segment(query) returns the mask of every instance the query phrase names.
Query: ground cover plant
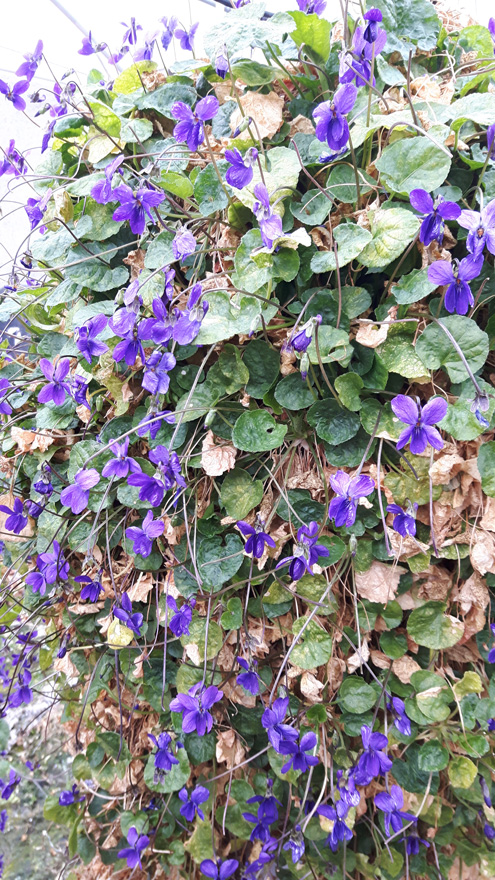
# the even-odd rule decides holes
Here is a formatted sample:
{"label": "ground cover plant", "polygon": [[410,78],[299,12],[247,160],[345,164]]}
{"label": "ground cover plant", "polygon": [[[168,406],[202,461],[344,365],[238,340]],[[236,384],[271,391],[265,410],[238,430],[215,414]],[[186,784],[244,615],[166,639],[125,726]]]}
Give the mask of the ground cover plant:
{"label": "ground cover plant", "polygon": [[[493,88],[495,24],[461,26],[426,0],[384,0],[336,23],[323,19],[323,0],[298,0],[298,10],[266,16],[263,2],[238,3],[206,37],[207,58],[194,57],[194,28],[164,17],[154,33],[145,35],[134,19],[125,24],[118,53],[89,35],[80,51],[96,59],[86,84],[70,73],[33,95],[31,79],[45,60],[41,41],[0,93],[45,126],[39,163],[34,168],[11,141],[3,144],[0,174],[9,176],[10,197],[27,181],[33,191],[25,206],[32,228],[8,269],[0,303],[2,437],[0,527],[2,534],[0,831],[8,827],[9,804],[29,785],[37,763],[21,761],[23,742],[9,736],[9,720],[43,694],[42,720],[59,710],[74,781],[62,792],[44,778],[45,820],[67,830],[67,860],[61,876],[72,878],[385,878],[494,877],[495,624],[491,606],[495,579],[495,463],[493,374],[495,339],[495,96]],[[192,53],[187,61],[173,61],[173,40]]]}

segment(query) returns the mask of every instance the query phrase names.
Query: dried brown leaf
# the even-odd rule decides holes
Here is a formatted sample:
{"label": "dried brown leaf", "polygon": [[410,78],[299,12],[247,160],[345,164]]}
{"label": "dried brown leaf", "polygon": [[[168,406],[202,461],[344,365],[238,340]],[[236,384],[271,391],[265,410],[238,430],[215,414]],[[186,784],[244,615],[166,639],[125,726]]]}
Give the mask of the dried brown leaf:
{"label": "dried brown leaf", "polygon": [[[254,91],[250,91],[241,96],[240,101],[245,115],[255,120],[260,138],[271,138],[278,132],[282,125],[283,119],[282,113],[285,99],[274,92],[263,94]],[[233,132],[240,124],[243,117],[239,109],[232,114],[230,121],[231,129]],[[250,135],[247,130],[240,134],[241,139],[249,139]]]}
{"label": "dried brown leaf", "polygon": [[217,443],[211,429],[203,439],[202,448],[201,464],[203,468],[208,476],[219,476],[235,467],[235,463],[237,451],[233,446],[223,443]]}
{"label": "dried brown leaf", "polygon": [[407,570],[400,566],[393,566],[374,560],[369,570],[362,572],[356,572],[356,589],[359,596],[368,600],[382,604],[386,604],[395,597],[398,587],[400,578]]}

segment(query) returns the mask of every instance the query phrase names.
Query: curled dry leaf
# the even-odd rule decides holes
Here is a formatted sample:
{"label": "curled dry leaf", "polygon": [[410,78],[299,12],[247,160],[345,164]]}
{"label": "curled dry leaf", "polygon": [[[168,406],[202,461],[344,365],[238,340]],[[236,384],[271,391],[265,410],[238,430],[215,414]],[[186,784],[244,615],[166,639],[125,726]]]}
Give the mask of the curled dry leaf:
{"label": "curled dry leaf", "polygon": [[487,587],[485,581],[478,572],[474,572],[465,582],[459,591],[456,600],[459,603],[461,612],[464,616],[465,629],[463,639],[464,643],[469,640],[471,636],[484,629],[486,620],[485,611],[489,603],[489,592]]}
{"label": "curled dry leaf", "polygon": [[473,536],[470,548],[470,558],[473,568],[482,575],[488,573],[495,573],[495,538],[490,532],[482,532],[476,531]]}
{"label": "curled dry leaf", "polygon": [[364,638],[361,643],[361,648],[347,658],[347,669],[349,674],[352,674],[362,667],[363,663],[368,661],[370,656],[370,651],[367,638]]}
{"label": "curled dry leaf", "polygon": [[403,684],[409,684],[412,674],[421,669],[420,665],[411,657],[405,654],[403,657],[397,659],[392,662],[392,671]]}
{"label": "curled dry leaf", "polygon": [[[285,99],[274,92],[263,94],[254,91],[250,91],[241,96],[240,101],[245,115],[255,120],[261,138],[267,137],[271,138],[278,132],[282,125],[283,119],[282,113]],[[230,121],[231,130],[234,131],[240,124],[243,118],[239,109],[232,114]],[[241,133],[240,138],[246,140],[251,138],[247,130]]]}
{"label": "curled dry leaf", "polygon": [[244,760],[246,752],[241,743],[234,730],[219,731],[217,735],[216,752],[216,760],[220,763],[226,763],[229,769],[233,768]]}
{"label": "curled dry leaf", "polygon": [[210,430],[203,440],[202,447],[201,465],[208,476],[219,476],[235,467],[235,463],[237,451],[233,446],[226,444],[217,444],[212,431]]}
{"label": "curled dry leaf", "polygon": [[146,601],[149,593],[153,588],[153,576],[151,572],[141,572],[135,583],[128,589],[127,593],[131,601],[131,602],[138,601],[136,602]]}
{"label": "curled dry leaf", "polygon": [[389,323],[383,323],[379,325],[371,323],[367,323],[361,322],[355,340],[365,347],[374,349],[383,343],[387,338],[389,327]]}
{"label": "curled dry leaf", "polygon": [[301,677],[300,684],[301,692],[308,701],[313,704],[315,703],[322,702],[323,699],[319,692],[324,689],[324,684],[317,679],[313,674],[306,670]]}
{"label": "curled dry leaf", "polygon": [[401,575],[406,573],[407,569],[400,566],[396,566],[392,567],[381,562],[375,560],[367,571],[363,572],[356,572],[356,586],[357,594],[362,598],[385,605],[394,598],[398,588]]}
{"label": "curled dry leaf", "polygon": [[41,432],[34,432],[14,426],[10,430],[12,438],[19,448],[22,453],[32,452],[36,450],[44,452],[55,442],[53,437]]}

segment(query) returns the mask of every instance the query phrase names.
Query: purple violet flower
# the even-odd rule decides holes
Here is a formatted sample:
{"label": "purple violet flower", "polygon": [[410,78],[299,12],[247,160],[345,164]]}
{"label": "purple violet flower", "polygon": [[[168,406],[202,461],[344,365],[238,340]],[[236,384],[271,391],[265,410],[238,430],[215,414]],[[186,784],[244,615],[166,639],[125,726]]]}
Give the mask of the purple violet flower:
{"label": "purple violet flower", "polygon": [[342,470],[338,470],[335,475],[330,476],[330,484],[336,495],[329,504],[329,518],[334,520],[336,527],[350,527],[355,523],[359,499],[372,493],[375,488],[374,480],[367,476],[360,476],[353,478]]}
{"label": "purple violet flower", "polygon": [[61,552],[59,543],[55,540],[53,542],[53,551],[47,551],[38,555],[36,561],[38,571],[29,572],[26,576],[26,583],[32,586],[33,592],[39,592],[42,596],[46,591],[47,585],[51,585],[58,580],[65,581],[68,579],[69,571],[69,566]]}
{"label": "purple violet flower", "polygon": [[218,859],[216,863],[210,859],[206,859],[201,862],[200,867],[201,873],[212,880],[228,880],[236,871],[239,865],[238,859],[228,859],[222,862]]}
{"label": "purple violet flower", "polygon": [[154,351],[146,361],[144,374],[142,382],[142,387],[154,394],[165,394],[169,388],[170,380],[168,373],[176,365],[176,360],[173,354],[167,351],[163,354],[159,351]]}
{"label": "purple violet flower", "polygon": [[9,381],[4,378],[0,378],[0,414],[8,415],[12,414],[12,408],[5,398],[7,390],[12,387]]}
{"label": "purple violet flower", "polygon": [[[30,222],[31,228],[33,230],[42,222],[46,208],[52,194],[52,190],[50,187],[41,199],[29,198],[24,208]],[[47,228],[42,226],[39,231],[43,234]]]}
{"label": "purple violet flower", "polygon": [[439,431],[433,426],[444,418],[447,412],[448,404],[444,399],[439,397],[433,398],[423,407],[405,395],[398,395],[390,401],[392,409],[397,418],[408,426],[401,433],[397,445],[397,449],[401,449],[410,442],[410,450],[412,454],[419,454],[425,451],[429,443],[434,449],[442,449],[444,444]]}
{"label": "purple violet flower", "polygon": [[318,560],[318,556],[327,557],[330,551],[323,545],[316,544],[318,533],[318,524],[313,521],[307,526],[302,526],[297,533],[297,540],[293,548],[293,555],[285,558],[275,565],[277,569],[289,563],[289,575],[293,581],[299,580],[305,573],[313,575],[312,567]]}
{"label": "purple violet flower", "polygon": [[7,174],[14,174],[15,177],[26,173],[27,169],[27,164],[21,153],[16,149],[14,140],[12,139],[6,152],[4,150],[4,158],[0,165],[0,176]]}
{"label": "purple violet flower", "polygon": [[402,829],[403,823],[417,820],[413,814],[401,810],[404,803],[403,793],[399,786],[391,785],[390,794],[386,792],[381,792],[374,796],[374,805],[385,814],[384,821],[386,832],[390,836],[390,827],[396,833]]}
{"label": "purple violet flower", "polygon": [[[283,850],[290,850],[293,864],[297,864],[302,858],[305,852],[305,842],[301,831],[301,827],[298,823],[290,834],[289,839],[283,846]],[[323,7],[326,5],[326,0],[324,0]]]}
{"label": "purple violet flower", "polygon": [[184,50],[193,52],[194,48],[193,44],[195,35],[199,25],[199,22],[195,22],[191,27],[189,31],[182,28],[176,28],[175,32],[175,36],[180,42],[180,47]]}
{"label": "purple violet flower", "polygon": [[[495,663],[495,645],[494,645],[489,652],[487,658],[487,662],[491,663]],[[490,628],[493,636],[495,637],[495,624],[490,624]]]}
{"label": "purple violet flower", "polygon": [[26,109],[26,101],[21,97],[27,90],[30,86],[30,80],[21,80],[15,83],[13,87],[11,87],[4,81],[0,79],[0,94],[3,94],[7,100],[11,102],[16,110],[23,111]]}
{"label": "purple violet flower", "polygon": [[428,266],[428,279],[439,286],[448,285],[445,294],[444,304],[447,312],[465,315],[470,307],[474,306],[474,299],[468,282],[477,277],[481,271],[483,260],[481,253],[478,259],[471,255],[453,263],[443,260],[439,260]]}
{"label": "purple violet flower", "polygon": [[261,721],[262,725],[267,731],[269,741],[275,751],[280,752],[280,746],[283,741],[296,741],[298,738],[298,731],[293,727],[283,722],[285,718],[289,704],[289,697],[275,699],[272,707],[264,710]]}
{"label": "purple violet flower", "polygon": [[4,833],[5,832],[8,815],[7,811],[4,808],[0,813],[0,833]]}
{"label": "purple violet flower", "polygon": [[40,39],[36,45],[35,49],[33,53],[28,53],[23,56],[25,60],[16,71],[16,76],[23,77],[30,81],[32,80],[42,59],[43,53],[43,43]]}
{"label": "purple violet flower", "polygon": [[444,220],[457,220],[461,213],[461,208],[456,203],[444,200],[440,195],[434,202],[430,194],[423,189],[417,189],[411,190],[410,197],[410,203],[417,211],[423,215],[420,231],[420,240],[426,247],[435,240],[442,246],[444,231]]}
{"label": "purple violet flower", "polygon": [[32,701],[33,695],[30,685],[32,677],[31,672],[26,668],[24,668],[19,675],[19,687],[14,691],[12,693],[9,699],[9,707],[16,708],[24,704],[28,704]]}
{"label": "purple violet flower", "polygon": [[[326,7],[326,0],[296,0],[300,11],[304,12],[308,15],[312,14],[321,15],[324,11]],[[289,845],[284,845],[285,850]],[[294,859],[294,862],[298,861],[298,859]],[[304,851],[304,845],[303,847],[303,853]]]}
{"label": "purple violet flower", "polygon": [[162,520],[153,520],[152,512],[148,511],[142,523],[142,527],[133,526],[126,529],[126,538],[133,543],[133,552],[137,555],[147,558],[151,554],[153,543],[153,539],[163,534],[165,526]]}
{"label": "purple violet flower", "polygon": [[361,734],[364,751],[359,759],[356,771],[354,775],[355,782],[359,785],[367,785],[373,779],[383,773],[389,772],[392,766],[392,761],[383,751],[388,745],[388,740],[385,735],[377,732],[374,734],[369,726],[363,725],[361,728]]}
{"label": "purple violet flower", "polygon": [[8,800],[11,796],[16,787],[18,786],[21,781],[21,776],[12,769],[10,769],[8,781],[4,781],[3,779],[0,779],[0,799]]}
{"label": "purple violet flower", "polygon": [[74,484],[63,489],[60,495],[61,504],[70,508],[74,514],[79,514],[88,506],[90,489],[94,487],[100,480],[100,475],[96,469],[87,469],[81,468],[75,475],[74,480]]}
{"label": "purple violet flower", "polygon": [[143,623],[143,614],[139,612],[134,612],[133,614],[131,600],[128,594],[125,592],[121,595],[120,605],[114,605],[112,609],[114,617],[118,619],[138,637],[142,636],[140,630]]}
{"label": "purple violet flower", "polygon": [[227,57],[220,52],[216,57],[215,62],[215,73],[224,80],[229,70],[229,66]]}
{"label": "purple violet flower", "polygon": [[68,790],[62,791],[59,796],[59,802],[58,800],[60,806],[69,806],[77,802],[80,802],[84,800],[84,795],[80,795],[80,792],[76,784],[74,782],[72,789]]}
{"label": "purple violet flower", "polygon": [[488,786],[484,777],[480,775],[479,778],[480,785],[485,805],[489,808],[492,808],[492,803],[490,793]]}
{"label": "purple violet flower", "polygon": [[150,839],[147,835],[140,835],[133,825],[127,833],[127,840],[129,847],[123,849],[118,852],[118,858],[126,859],[128,868],[134,869],[137,867],[142,868],[141,858],[141,854],[148,846]]}
{"label": "purple violet flower", "polygon": [[349,127],[344,115],[351,111],[355,103],[357,95],[357,87],[352,83],[346,83],[337,90],[332,101],[326,101],[318,105],[313,112],[313,116],[316,122],[315,135],[322,143],[326,142],[332,151],[340,151],[349,141]]}
{"label": "purple violet flower", "polygon": [[416,830],[413,827],[408,834],[401,838],[401,842],[405,842],[407,854],[411,856],[418,855],[420,850],[420,844],[424,845],[427,848],[429,848],[430,844],[427,840],[420,838]]}
{"label": "purple violet flower", "polygon": [[176,232],[172,245],[173,254],[175,259],[181,260],[193,254],[196,247],[196,240],[192,233],[184,226],[179,226]]}
{"label": "purple violet flower", "polygon": [[402,507],[394,503],[387,506],[387,512],[394,515],[392,528],[404,538],[410,536],[414,537],[416,534],[416,520],[415,516],[418,507],[418,503],[410,504],[407,511],[404,511]]}
{"label": "purple violet flower", "polygon": [[51,401],[57,406],[61,406],[65,400],[66,394],[70,394],[70,387],[64,380],[68,373],[70,368],[70,362],[69,358],[65,358],[58,360],[53,364],[49,359],[42,358],[39,363],[40,369],[48,382],[39,393],[37,398],[40,403],[47,403]]}
{"label": "purple violet flower", "polygon": [[77,330],[76,345],[86,361],[90,364],[93,357],[98,357],[109,350],[107,345],[95,338],[107,327],[108,320],[105,315],[101,314],[92,318],[84,325]]}
{"label": "purple violet flower", "polygon": [[184,312],[176,311],[176,317],[177,319],[173,327],[173,339],[180,345],[186,345],[191,343],[195,339],[199,332],[203,320],[208,310],[209,306],[207,301],[199,301],[202,294],[202,288],[200,283],[196,283],[193,287],[189,296],[187,304],[187,308]]}
{"label": "purple violet flower", "polygon": [[91,408],[87,401],[87,391],[89,386],[85,382],[83,377],[78,375],[74,375],[71,382],[70,391],[71,395],[76,403],[84,406],[91,411]]}
{"label": "purple violet flower", "polygon": [[214,685],[205,688],[203,682],[199,682],[190,688],[187,694],[180,693],[170,703],[170,711],[179,713],[183,715],[182,724],[182,729],[184,733],[196,732],[198,736],[204,736],[206,732],[210,732],[213,726],[213,717],[208,710],[217,702],[223,698],[223,692]]}
{"label": "purple violet flower", "polygon": [[244,688],[249,693],[254,696],[258,695],[260,691],[260,681],[259,676],[256,670],[257,662],[253,661],[251,665],[244,658],[238,657],[237,662],[245,671],[237,675],[236,682]]}
{"label": "purple violet flower", "polygon": [[193,790],[189,799],[189,794],[185,786],[179,791],[178,796],[182,803],[180,809],[180,813],[188,822],[192,822],[197,814],[203,822],[205,817],[200,805],[208,800],[209,796],[209,792],[207,788],[201,785],[197,785]]}
{"label": "purple violet flower", "polygon": [[129,473],[137,473],[141,472],[139,464],[131,457],[127,455],[130,441],[130,437],[126,437],[120,444],[116,440],[110,444],[110,449],[115,457],[106,463],[102,471],[102,476],[105,478],[115,477],[119,480],[127,477]]}
{"label": "purple violet flower", "polygon": [[352,840],[353,835],[352,831],[347,825],[345,821],[349,808],[342,800],[338,800],[334,807],[327,805],[323,805],[317,808],[318,814],[333,821],[334,825],[326,841],[327,845],[331,848],[333,852],[336,852],[341,842]]}
{"label": "purple violet flower", "polygon": [[486,132],[487,136],[487,150],[490,160],[493,161],[495,160],[495,123],[494,123],[488,127]]}
{"label": "purple violet flower", "polygon": [[0,506],[0,511],[8,515],[5,521],[5,529],[17,535],[19,535],[28,524],[28,517],[26,513],[24,504],[20,498],[16,497],[13,502],[12,508],[2,504]]}
{"label": "purple violet flower", "polygon": [[230,167],[227,169],[225,177],[228,184],[237,189],[242,189],[251,183],[254,173],[253,168],[257,161],[258,151],[255,147],[248,148],[243,156],[237,148],[225,151],[225,158],[230,163]]}
{"label": "purple violet flower", "polygon": [[457,220],[460,226],[469,230],[466,243],[467,249],[473,256],[476,261],[480,258],[486,244],[488,250],[491,254],[495,254],[495,199],[492,199],[481,212],[469,210],[462,210]]}
{"label": "purple violet flower", "polygon": [[371,44],[376,41],[378,34],[378,25],[382,20],[383,16],[381,10],[377,8],[372,8],[364,14],[364,19],[367,23],[363,35],[363,39],[367,42]]}
{"label": "purple violet flower", "polygon": [[116,363],[124,360],[127,366],[133,366],[138,356],[145,362],[145,355],[142,343],[142,340],[147,338],[147,331],[148,329],[146,321],[136,324],[136,315],[130,310],[126,309],[122,309],[109,320],[109,325],[116,334],[122,337],[122,341],[115,346],[112,356]]}
{"label": "purple violet flower", "polygon": [[411,725],[410,720],[406,714],[404,701],[398,697],[393,697],[387,701],[387,707],[392,713],[394,717],[394,725],[401,734],[405,736],[411,736]]}
{"label": "purple violet flower", "polygon": [[275,240],[283,234],[281,217],[273,212],[270,203],[270,199],[268,191],[264,184],[260,183],[254,187],[254,195],[257,200],[253,205],[253,212],[258,221],[264,246],[268,248],[272,247]]}
{"label": "purple violet flower", "polygon": [[151,734],[147,735],[153,743],[157,750],[154,756],[154,780],[155,784],[162,783],[164,776],[173,768],[171,767],[180,763],[169,748],[172,741],[170,735],[165,732],[161,732],[157,738]]}
{"label": "purple violet flower", "polygon": [[141,187],[134,191],[127,184],[120,184],[112,190],[115,197],[121,204],[114,212],[112,216],[113,220],[118,221],[129,220],[131,231],[137,235],[143,235],[146,225],[146,214],[152,222],[157,222],[151,213],[151,209],[158,206],[165,198],[165,194],[145,187]]}
{"label": "purple violet flower", "polygon": [[[75,576],[74,580],[78,583],[83,585],[79,597],[80,601],[85,601],[87,599],[92,603],[99,601],[100,593],[104,591],[100,580],[94,580],[85,575]],[[99,576],[101,578],[101,571]]]}
{"label": "purple violet flower", "polygon": [[84,36],[82,42],[81,48],[78,50],[78,54],[85,56],[87,56],[104,51],[105,48],[107,48],[107,44],[103,42],[97,43],[93,40],[91,32],[89,32],[88,37]]}
{"label": "purple violet flower", "polygon": [[149,432],[151,440],[155,439],[160,429],[163,420],[167,424],[175,424],[175,414],[167,410],[159,412],[156,405],[152,405],[146,416],[139,422],[137,430],[137,435],[143,437]]}
{"label": "purple violet flower", "polygon": [[319,760],[317,756],[309,753],[313,751],[317,744],[317,736],[311,731],[304,734],[298,743],[293,741],[288,741],[282,740],[280,743],[280,753],[284,755],[290,755],[289,760],[281,767],[281,772],[285,773],[292,769],[296,771],[305,772],[310,766],[314,766],[318,764]]}
{"label": "purple violet flower", "polygon": [[165,51],[168,50],[173,38],[176,27],[177,29],[178,22],[175,17],[171,16],[170,19],[163,17],[161,19],[161,23],[163,24],[164,30],[161,35],[161,42],[163,47]]}
{"label": "purple violet flower", "polygon": [[130,21],[130,25],[128,25],[124,22],[121,22],[121,25],[126,29],[123,35],[122,40],[123,44],[127,43],[131,46],[137,45],[138,35],[138,31],[142,31],[142,26],[136,23],[135,17],[131,17]]}
{"label": "purple violet flower", "polygon": [[287,344],[287,347],[301,353],[306,352],[311,343],[316,325],[320,325],[322,321],[322,317],[318,314],[310,319],[294,333],[292,332]]}
{"label": "purple violet flower", "polygon": [[105,177],[94,185],[91,190],[91,196],[98,204],[106,204],[117,199],[112,188],[112,179],[115,173],[123,162],[125,157],[122,153],[112,161],[108,163],[104,170]]}
{"label": "purple violet flower", "polygon": [[258,514],[254,527],[243,521],[236,522],[237,527],[241,532],[243,536],[247,538],[244,548],[244,552],[248,555],[252,555],[254,559],[260,559],[263,555],[266,543],[267,547],[275,548],[276,544],[273,538],[264,531],[264,523]]}
{"label": "purple violet flower", "polygon": [[211,95],[199,100],[193,112],[190,106],[181,101],[175,102],[172,106],[171,111],[174,117],[179,120],[173,131],[174,137],[178,143],[187,143],[188,148],[193,152],[197,150],[204,140],[204,122],[213,118],[218,113],[219,105],[218,99]]}
{"label": "purple violet flower", "polygon": [[174,612],[168,623],[171,632],[178,638],[184,635],[189,635],[189,629],[192,619],[193,608],[197,601],[192,597],[179,608],[176,601],[172,596],[167,596],[167,605],[170,610]]}

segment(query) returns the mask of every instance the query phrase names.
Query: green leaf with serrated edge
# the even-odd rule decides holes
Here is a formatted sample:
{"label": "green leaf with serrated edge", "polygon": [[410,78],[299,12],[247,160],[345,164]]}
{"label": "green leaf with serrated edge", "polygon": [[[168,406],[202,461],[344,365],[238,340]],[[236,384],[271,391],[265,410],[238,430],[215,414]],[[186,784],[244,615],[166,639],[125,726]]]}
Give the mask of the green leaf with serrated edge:
{"label": "green leaf with serrated edge", "polygon": [[[365,247],[372,239],[371,233],[366,229],[356,224],[347,223],[339,225],[334,231],[334,239],[337,243],[337,254],[339,269],[345,266],[354,259],[358,258]],[[337,263],[333,249],[328,251],[320,251],[311,259],[311,268],[316,273],[320,273],[332,271],[337,268]]]}
{"label": "green leaf with serrated edge", "polygon": [[243,562],[243,542],[237,534],[228,534],[225,538],[225,544],[219,536],[202,538],[197,551],[197,563],[200,575],[203,579],[205,584],[213,588],[219,588],[236,574]]}
{"label": "green leaf with serrated edge", "polygon": [[332,30],[332,23],[314,13],[308,14],[302,11],[291,11],[290,14],[296,24],[296,29],[291,32],[291,37],[298,46],[304,45],[304,49],[314,61],[327,62],[330,51],[330,38]]}
{"label": "green leaf with serrated edge", "polygon": [[455,756],[450,762],[448,768],[448,774],[451,785],[457,788],[468,789],[472,786],[478,773],[478,768],[469,758],[462,756]]}
{"label": "green leaf with serrated edge", "polygon": [[392,286],[391,291],[399,304],[409,304],[417,302],[421,300],[430,294],[436,289],[436,285],[428,280],[428,270],[426,266],[424,269],[417,269],[412,271],[408,274],[401,277],[397,283]]}
{"label": "green leaf with serrated edge", "polygon": [[[445,368],[452,382],[461,382],[467,379],[468,375],[464,364],[455,347],[439,325],[431,323],[423,332],[416,343],[416,353],[428,370],[433,370]],[[454,338],[461,350],[471,370],[475,373],[483,367],[488,356],[489,350],[488,337],[486,333],[478,327],[475,321],[467,317],[458,315],[453,315],[440,320]]]}
{"label": "green leaf with serrated edge", "polygon": [[343,681],[338,693],[337,699],[343,710],[352,714],[360,714],[374,707],[377,697],[374,689],[361,678],[357,676],[350,676]]}
{"label": "green leaf with serrated edge", "polygon": [[234,517],[239,520],[244,519],[247,514],[261,503],[263,496],[263,484],[262,480],[253,480],[252,476],[246,471],[240,468],[236,468],[224,476],[221,488],[220,497],[221,503],[225,509],[227,516]]}
{"label": "green leaf with serrated edge", "polygon": [[209,307],[198,334],[194,341],[194,345],[210,345],[220,341],[229,339],[238,334],[249,334],[253,327],[261,326],[261,314],[267,325],[278,310],[278,304],[274,303],[264,304],[262,300],[242,294],[236,294],[231,297],[227,292],[221,291],[207,292],[205,299],[208,303]]}
{"label": "green leaf with serrated edge", "polygon": [[387,146],[375,164],[380,173],[380,182],[386,187],[394,192],[409,195],[412,190],[418,188],[424,189],[430,192],[443,184],[449,173],[451,165],[451,158],[444,150],[434,144],[429,138],[420,136],[410,139],[403,139]]}
{"label": "green leaf with serrated edge", "polygon": [[273,386],[279,374],[280,366],[280,357],[279,352],[272,348],[263,340],[254,340],[248,344],[243,355],[243,360],[247,367],[249,372],[249,380],[246,386],[246,391],[251,397],[258,398],[263,398],[264,394]]}
{"label": "green leaf with serrated edge", "polygon": [[343,405],[350,410],[356,412],[361,408],[360,392],[364,385],[362,378],[356,373],[350,372],[342,375],[335,379],[335,388]]}
{"label": "green leaf with serrated edge", "polygon": [[437,740],[430,740],[422,745],[418,758],[418,765],[421,770],[428,773],[441,771],[447,767],[449,760],[449,751]]}
{"label": "green leaf with serrated edge", "polygon": [[332,652],[332,638],[330,634],[312,619],[307,624],[307,618],[300,617],[293,625],[293,632],[296,637],[305,625],[304,631],[300,639],[294,646],[291,653],[291,659],[293,663],[305,670],[320,666],[328,662]]}
{"label": "green leaf with serrated edge", "polygon": [[287,426],[278,424],[272,416],[265,410],[253,410],[242,414],[236,422],[232,434],[233,443],[237,449],[247,452],[262,452],[277,448],[281,445],[287,432]]}
{"label": "green leaf with serrated edge", "polygon": [[130,66],[117,76],[113,84],[113,92],[117,95],[130,95],[138,89],[142,87],[142,81],[139,74],[153,70],[157,67],[156,62],[146,61],[140,61]]}
{"label": "green leaf with serrated edge", "polygon": [[240,628],[242,623],[243,608],[241,601],[238,597],[233,597],[228,600],[226,611],[224,611],[221,617],[221,624],[224,630],[236,630]]}
{"label": "green leaf with serrated edge", "polygon": [[343,367],[346,367],[351,359],[353,351],[352,346],[349,340],[349,336],[346,331],[322,324],[318,329],[318,340],[319,358],[316,345],[314,334],[311,343],[307,350],[310,362],[314,364],[318,364],[320,359],[323,364],[336,362]]}
{"label": "green leaf with serrated edge", "polygon": [[360,425],[359,416],[344,409],[334,400],[317,401],[309,410],[307,416],[308,423],[315,429],[320,438],[334,445],[344,443],[356,435]]}
{"label": "green leaf with serrated edge", "polygon": [[464,632],[464,624],[459,620],[451,615],[445,614],[445,605],[441,602],[429,601],[412,611],[407,624],[408,633],[418,644],[436,650],[441,650],[455,645],[461,639]]}
{"label": "green leaf with serrated edge", "polygon": [[397,373],[406,378],[417,378],[423,376],[425,371],[423,363],[416,353],[414,345],[415,329],[408,329],[412,326],[399,323],[390,327],[389,332],[386,339],[376,350],[383,363],[384,367],[390,372]]}
{"label": "green leaf with serrated edge", "polygon": [[419,229],[419,221],[415,215],[402,208],[393,208],[386,210],[378,209],[370,214],[371,231],[373,236],[372,241],[360,252],[359,261],[365,266],[371,268],[383,268],[402,254],[409,243],[413,240]]}
{"label": "green leaf with serrated edge", "polygon": [[315,392],[311,391],[307,384],[302,378],[300,372],[283,377],[274,390],[274,394],[275,398],[280,405],[286,409],[297,411],[307,408],[313,404],[315,400]]}

